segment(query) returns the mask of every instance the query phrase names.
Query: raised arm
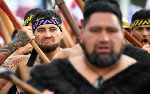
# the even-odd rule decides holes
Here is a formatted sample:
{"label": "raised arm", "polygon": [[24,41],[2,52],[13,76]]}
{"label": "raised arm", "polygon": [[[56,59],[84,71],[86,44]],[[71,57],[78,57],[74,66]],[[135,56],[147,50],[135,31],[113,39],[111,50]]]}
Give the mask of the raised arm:
{"label": "raised arm", "polygon": [[4,46],[0,48],[0,66],[4,61],[8,56],[9,56],[15,51],[19,48],[24,46],[30,42],[31,42],[31,40],[35,38],[35,37],[32,31],[31,32],[31,27],[25,27],[19,31],[18,36],[15,40]]}

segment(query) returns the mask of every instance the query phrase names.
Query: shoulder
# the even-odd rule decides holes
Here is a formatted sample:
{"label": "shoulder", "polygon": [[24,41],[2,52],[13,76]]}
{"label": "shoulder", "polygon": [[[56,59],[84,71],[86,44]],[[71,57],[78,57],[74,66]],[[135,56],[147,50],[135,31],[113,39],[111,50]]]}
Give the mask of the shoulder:
{"label": "shoulder", "polygon": [[67,48],[63,49],[58,52],[54,55],[53,59],[60,59],[67,58],[70,52],[72,51],[71,48]]}
{"label": "shoulder", "polygon": [[133,58],[137,60],[137,61],[146,62],[150,62],[150,53],[149,53],[146,51],[138,47],[134,46],[130,44],[131,45],[126,45],[124,50],[124,54]]}
{"label": "shoulder", "polygon": [[42,64],[38,65],[34,67],[31,71],[31,76],[40,76],[38,75],[42,76],[39,78],[44,77],[49,75],[44,74],[46,73],[50,73],[49,76],[51,75],[53,75],[53,73],[55,73],[59,72],[59,68],[57,67],[63,66],[63,67],[69,62],[68,59],[54,59],[54,60],[50,62],[52,63]]}

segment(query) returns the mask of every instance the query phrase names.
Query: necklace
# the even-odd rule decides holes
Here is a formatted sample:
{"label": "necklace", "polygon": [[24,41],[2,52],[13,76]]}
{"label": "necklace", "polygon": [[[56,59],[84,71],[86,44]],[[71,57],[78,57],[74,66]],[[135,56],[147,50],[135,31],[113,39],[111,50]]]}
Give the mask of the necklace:
{"label": "necklace", "polygon": [[120,63],[119,62],[111,68],[104,73],[102,74],[100,74],[90,66],[89,65],[86,61],[87,61],[84,57],[84,62],[86,66],[92,70],[92,71],[98,75],[98,79],[96,81],[93,86],[96,88],[99,88],[97,89],[101,88],[101,87],[103,83],[103,76],[104,76],[108,73],[116,68]]}

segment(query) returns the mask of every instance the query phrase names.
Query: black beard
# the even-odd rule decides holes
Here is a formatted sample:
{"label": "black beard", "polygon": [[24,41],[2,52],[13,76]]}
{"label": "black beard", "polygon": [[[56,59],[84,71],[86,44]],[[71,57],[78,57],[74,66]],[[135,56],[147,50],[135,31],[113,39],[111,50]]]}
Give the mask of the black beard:
{"label": "black beard", "polygon": [[49,46],[47,45],[38,45],[43,52],[51,52],[55,51],[58,46],[59,48],[59,43],[56,43]]}
{"label": "black beard", "polygon": [[[97,54],[95,50],[93,52],[91,55],[89,55],[83,43],[82,47],[84,51],[84,53],[89,62],[93,65],[100,67],[107,67],[112,65],[116,63],[120,58],[123,50],[121,49],[120,53],[118,55],[116,54],[115,53],[112,49],[111,53],[105,58],[102,58]],[[96,45],[94,49],[95,49],[97,45]]]}

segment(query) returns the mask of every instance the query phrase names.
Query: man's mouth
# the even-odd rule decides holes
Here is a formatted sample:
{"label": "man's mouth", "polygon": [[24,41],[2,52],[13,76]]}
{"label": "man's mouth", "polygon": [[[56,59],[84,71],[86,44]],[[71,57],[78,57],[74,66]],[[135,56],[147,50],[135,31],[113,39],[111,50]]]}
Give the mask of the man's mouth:
{"label": "man's mouth", "polygon": [[97,48],[97,53],[100,53],[103,54],[101,53],[106,54],[110,52],[110,47],[106,46],[100,46],[98,47]]}
{"label": "man's mouth", "polygon": [[45,39],[44,38],[43,43],[49,43],[54,42],[50,39]]}
{"label": "man's mouth", "polygon": [[143,41],[143,45],[149,44],[148,41],[148,39],[144,39]]}

